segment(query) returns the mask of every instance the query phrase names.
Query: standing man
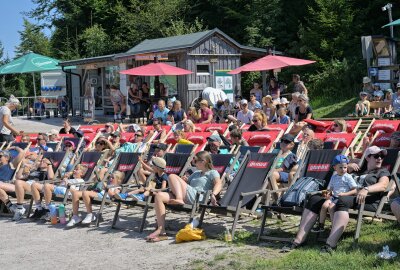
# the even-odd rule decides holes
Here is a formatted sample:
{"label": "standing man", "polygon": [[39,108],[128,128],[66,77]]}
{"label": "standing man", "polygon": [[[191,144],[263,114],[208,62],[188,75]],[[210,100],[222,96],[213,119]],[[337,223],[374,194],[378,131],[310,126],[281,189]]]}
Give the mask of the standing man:
{"label": "standing man", "polygon": [[293,91],[294,92],[298,92],[307,96],[308,95],[308,91],[303,82],[303,81],[300,80],[300,75],[296,74],[293,74],[292,76],[292,80],[294,84]]}
{"label": "standing man", "polygon": [[12,95],[11,95],[9,99],[6,103],[5,105],[0,107],[0,143],[6,142],[8,143],[14,141],[14,136],[16,136],[23,132],[24,131],[19,131],[13,127],[12,115],[12,111],[16,110],[20,105],[20,101]]}

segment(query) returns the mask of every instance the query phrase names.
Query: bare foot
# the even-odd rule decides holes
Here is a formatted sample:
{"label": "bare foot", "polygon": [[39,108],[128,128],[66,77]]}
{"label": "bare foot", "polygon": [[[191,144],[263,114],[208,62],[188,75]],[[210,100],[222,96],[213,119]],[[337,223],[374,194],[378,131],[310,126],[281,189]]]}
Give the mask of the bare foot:
{"label": "bare foot", "polygon": [[169,204],[180,205],[184,205],[184,201],[179,199],[170,199],[168,203]]}

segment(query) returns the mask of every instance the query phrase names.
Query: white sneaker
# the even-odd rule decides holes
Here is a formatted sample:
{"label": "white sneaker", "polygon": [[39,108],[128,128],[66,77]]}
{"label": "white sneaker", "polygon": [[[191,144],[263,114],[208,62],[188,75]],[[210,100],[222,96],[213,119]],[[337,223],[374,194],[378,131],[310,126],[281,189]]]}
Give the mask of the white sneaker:
{"label": "white sneaker", "polygon": [[82,224],[87,225],[96,220],[96,216],[91,213],[88,213],[85,218],[82,222]]}
{"label": "white sneaker", "polygon": [[12,219],[13,221],[17,221],[21,220],[26,211],[26,209],[24,208],[16,208],[16,211],[15,209],[14,215]]}
{"label": "white sneaker", "polygon": [[67,228],[71,228],[75,226],[83,220],[78,216],[76,216],[74,215],[71,219],[66,226]]}

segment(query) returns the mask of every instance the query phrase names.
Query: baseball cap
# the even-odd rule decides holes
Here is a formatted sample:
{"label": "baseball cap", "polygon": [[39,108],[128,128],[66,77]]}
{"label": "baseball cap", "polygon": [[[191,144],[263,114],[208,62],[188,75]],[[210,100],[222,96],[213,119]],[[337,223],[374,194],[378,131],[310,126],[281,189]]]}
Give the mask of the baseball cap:
{"label": "baseball cap", "polygon": [[55,129],[50,130],[47,134],[47,136],[56,135],[58,135],[58,131]]}
{"label": "baseball cap", "polygon": [[121,135],[119,131],[116,131],[112,133],[111,136],[116,137],[120,137]]}
{"label": "baseball cap", "polygon": [[281,140],[290,141],[290,142],[294,142],[295,138],[294,136],[288,133],[286,134],[284,134],[281,138]]}
{"label": "baseball cap", "polygon": [[345,163],[347,164],[349,163],[349,159],[344,155],[338,155],[333,159],[332,164],[333,166],[339,164]]}
{"label": "baseball cap", "polygon": [[211,136],[207,137],[207,140],[211,142],[218,142],[222,143],[222,140],[218,134],[212,134]]}
{"label": "baseball cap", "polygon": [[158,143],[160,144],[157,144],[155,148],[157,149],[164,150],[164,152],[167,148],[167,145],[162,143]]}
{"label": "baseball cap", "polygon": [[387,154],[387,150],[381,148],[377,146],[372,146],[368,148],[367,149],[365,153],[365,156],[367,156],[376,154],[381,153],[386,156]]}
{"label": "baseball cap", "polygon": [[74,149],[75,147],[75,143],[72,141],[66,140],[68,141],[65,141],[64,145],[69,144],[71,144]]}
{"label": "baseball cap", "polygon": [[152,164],[157,167],[163,170],[165,170],[166,166],[166,162],[163,158],[159,157],[153,157],[152,160]]}
{"label": "baseball cap", "polygon": [[370,83],[371,81],[372,80],[368,77],[363,77],[363,83]]}
{"label": "baseball cap", "polygon": [[242,105],[248,104],[248,101],[246,99],[242,99],[240,102],[241,106]]}
{"label": "baseball cap", "polygon": [[0,150],[0,155],[10,157],[11,156],[10,152],[6,150],[2,150],[1,152]]}
{"label": "baseball cap", "polygon": [[368,93],[364,91],[362,91],[358,94],[361,96],[364,96],[362,95],[367,96],[368,94]]}

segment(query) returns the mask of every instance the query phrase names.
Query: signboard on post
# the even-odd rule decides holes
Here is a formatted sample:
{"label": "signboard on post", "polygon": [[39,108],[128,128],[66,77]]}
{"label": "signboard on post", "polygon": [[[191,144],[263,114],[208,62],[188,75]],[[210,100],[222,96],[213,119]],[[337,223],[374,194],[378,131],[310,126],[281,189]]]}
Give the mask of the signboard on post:
{"label": "signboard on post", "polygon": [[227,73],[232,70],[216,70],[214,74],[216,88],[221,89],[227,94],[229,100],[232,102],[234,101],[233,90],[233,76],[230,74]]}
{"label": "signboard on post", "polygon": [[156,56],[158,60],[168,60],[168,53],[160,53],[158,54],[141,54],[135,55],[135,60],[138,61],[153,61]]}

